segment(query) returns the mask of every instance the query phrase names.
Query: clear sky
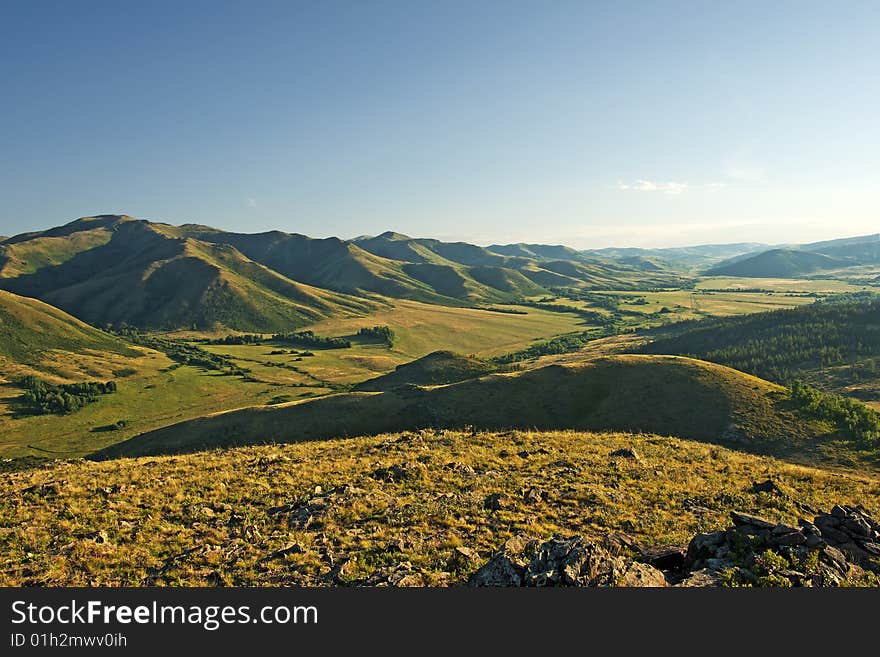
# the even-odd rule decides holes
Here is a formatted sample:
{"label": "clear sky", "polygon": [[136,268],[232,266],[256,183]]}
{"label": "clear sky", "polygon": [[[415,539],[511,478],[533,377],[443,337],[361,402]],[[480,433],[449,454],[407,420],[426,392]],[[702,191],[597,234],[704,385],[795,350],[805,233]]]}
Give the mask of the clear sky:
{"label": "clear sky", "polygon": [[880,189],[880,2],[478,1],[171,2],[3,0],[0,14],[0,235],[45,228],[89,214],[118,213],[173,223],[195,222],[247,232],[278,229],[316,236],[374,234],[387,231],[481,243],[525,241],[567,244],[582,248],[616,245],[656,246],[738,241],[793,242],[877,232]]}

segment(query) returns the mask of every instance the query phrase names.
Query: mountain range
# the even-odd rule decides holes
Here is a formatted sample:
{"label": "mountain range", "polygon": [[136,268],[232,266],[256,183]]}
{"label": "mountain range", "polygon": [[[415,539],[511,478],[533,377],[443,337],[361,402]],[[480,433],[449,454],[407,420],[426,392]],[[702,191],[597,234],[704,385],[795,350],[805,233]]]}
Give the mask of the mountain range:
{"label": "mountain range", "polygon": [[[148,329],[206,329],[220,326],[239,330],[272,331],[311,324],[325,317],[365,314],[395,297],[445,305],[473,306],[484,303],[513,301],[524,296],[547,294],[550,287],[604,288],[627,289],[645,284],[678,286],[683,280],[679,274],[662,268],[643,268],[585,255],[568,248],[533,245],[496,246],[493,250],[473,245],[412,238],[392,232],[346,241],[334,237],[319,239],[276,231],[255,234],[233,233],[195,224],[177,226],[135,219],[122,214],[81,218],[58,228],[18,235],[0,243],[0,287],[20,295],[38,298],[96,326],[127,324]],[[497,249],[518,255],[503,255]]]}
{"label": "mountain range", "polygon": [[825,271],[880,263],[880,236],[874,235],[783,247],[749,243],[658,249],[615,248],[579,251],[566,246],[518,243],[486,246],[411,237],[393,231],[346,240],[333,237],[318,239],[278,230],[253,234],[230,232],[198,224],[173,225],[136,219],[125,215],[99,215],[79,219],[53,229],[16,235],[0,242],[0,289],[44,301],[96,327],[130,325],[146,329],[226,329],[269,332],[304,326],[326,318],[365,315],[397,298],[453,306],[514,302],[525,297],[551,294],[555,288],[622,290],[686,286],[698,272],[720,276],[796,278]]}

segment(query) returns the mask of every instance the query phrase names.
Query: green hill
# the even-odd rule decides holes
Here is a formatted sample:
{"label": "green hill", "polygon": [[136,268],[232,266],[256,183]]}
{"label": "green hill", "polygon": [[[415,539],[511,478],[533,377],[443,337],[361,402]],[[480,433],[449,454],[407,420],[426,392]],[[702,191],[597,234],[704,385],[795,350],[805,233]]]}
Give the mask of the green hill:
{"label": "green hill", "polygon": [[520,429],[552,429],[640,431],[733,445],[752,452],[781,454],[800,461],[816,458],[835,432],[832,428],[800,419],[786,408],[784,388],[719,365],[677,357],[637,356],[613,356],[571,365],[555,365],[521,372],[494,375],[430,389],[412,388],[376,393],[352,393],[267,408],[252,408],[200,418],[146,433],[93,454],[94,459],[187,452],[218,447],[274,442],[282,443],[416,429],[427,426],[450,428],[472,427],[489,430]]}
{"label": "green hill", "polygon": [[658,339],[641,348],[642,353],[683,355],[715,362],[783,384],[800,377],[831,391],[857,393],[861,398],[880,400],[880,390],[871,395],[864,385],[875,381],[880,362],[880,300],[876,296],[871,300],[857,301],[819,302],[801,307],[735,317],[711,318],[680,326],[678,334]]}
{"label": "green hill", "polygon": [[493,365],[485,360],[470,356],[465,356],[449,351],[436,351],[414,361],[400,365],[392,372],[361,383],[354,387],[355,391],[370,392],[389,390],[399,386],[412,385],[422,386],[447,384],[478,377],[489,373],[495,369]]}
{"label": "green hill", "polygon": [[853,264],[844,260],[819,253],[790,249],[775,249],[742,259],[738,259],[734,262],[723,262],[709,269],[706,274],[712,276],[729,276],[759,278],[797,278],[823,270],[833,269]]}
{"label": "green hill", "polygon": [[104,354],[111,353],[127,356],[140,355],[122,340],[90,326],[56,308],[37,300],[20,296],[0,290],[0,355],[17,363],[36,365],[47,352],[57,350],[76,353],[92,351]]}
{"label": "green hill", "polygon": [[93,227],[83,219],[53,232],[14,238],[16,254],[31,253],[48,241],[65,246],[60,262],[25,260],[27,265],[14,272],[6,268],[0,287],[20,294],[37,297],[97,326],[126,324],[153,329],[199,328],[208,330],[220,326],[239,330],[266,331],[283,330],[311,323],[327,317],[360,314],[376,307],[374,302],[315,288],[292,280],[247,258],[230,245],[206,243],[188,236],[185,230],[166,225],[121,218]]}

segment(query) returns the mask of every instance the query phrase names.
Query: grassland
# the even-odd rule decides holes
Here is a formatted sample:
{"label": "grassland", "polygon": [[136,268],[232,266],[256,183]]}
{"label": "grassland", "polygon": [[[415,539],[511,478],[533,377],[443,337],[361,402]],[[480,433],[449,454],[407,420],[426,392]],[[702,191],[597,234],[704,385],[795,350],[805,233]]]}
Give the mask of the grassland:
{"label": "grassland", "polygon": [[[169,369],[174,364],[165,355],[140,349],[131,351],[134,357],[102,353],[51,352],[37,370],[10,362],[4,372],[7,379],[0,389],[0,456],[7,458],[31,455],[55,457],[80,456],[141,433],[200,416],[226,410],[301,400],[332,393],[335,386],[354,384],[394,370],[396,366],[450,343],[468,352],[497,353],[498,345],[527,346],[532,340],[579,328],[582,321],[576,316],[529,309],[529,315],[509,315],[472,309],[440,307],[409,301],[396,301],[397,307],[364,318],[342,319],[315,327],[323,335],[351,335],[360,327],[388,323],[399,337],[393,348],[356,338],[351,349],[312,350],[313,356],[269,353],[278,348],[270,345],[200,345],[207,350],[232,356],[238,366],[250,370],[247,378],[226,376],[189,366]],[[16,417],[15,398],[22,392],[11,383],[17,377],[36,372],[54,382],[114,378],[114,372],[134,371],[119,380],[119,392],[69,416]],[[93,431],[123,419],[128,423],[123,429],[111,432]],[[104,339],[114,340],[111,336],[86,327]]]}
{"label": "grassland", "polygon": [[[128,459],[100,463],[56,461],[43,468],[7,473],[0,482],[0,585],[188,585],[331,585],[359,583],[387,568],[409,563],[415,575],[407,582],[434,585],[458,585],[509,536],[522,533],[545,539],[554,533],[594,536],[622,532],[644,545],[683,545],[694,533],[728,526],[727,513],[735,509],[792,524],[811,513],[803,505],[826,510],[836,503],[862,504],[877,516],[880,479],[861,472],[829,472],[680,439],[648,435],[520,431],[481,433],[437,430],[285,445],[275,445],[203,452],[187,456]],[[771,478],[785,494],[749,493],[753,482]],[[499,493],[505,504],[494,512],[484,508],[485,498]],[[478,551],[479,560],[462,560],[455,548],[464,546]],[[640,460],[612,457],[613,450],[633,447]],[[396,466],[401,475],[390,481],[382,469]],[[532,487],[541,494],[530,498],[526,494]]]}

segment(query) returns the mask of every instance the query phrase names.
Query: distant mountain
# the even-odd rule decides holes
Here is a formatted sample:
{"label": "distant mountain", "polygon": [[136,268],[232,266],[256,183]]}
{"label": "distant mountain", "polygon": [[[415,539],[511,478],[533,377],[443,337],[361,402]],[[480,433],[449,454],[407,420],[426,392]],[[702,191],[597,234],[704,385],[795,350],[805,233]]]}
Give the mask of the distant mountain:
{"label": "distant mountain", "polygon": [[860,236],[810,243],[802,245],[799,248],[803,250],[819,252],[827,254],[844,248],[876,245],[880,245],[880,234],[872,234],[870,235]]}
{"label": "distant mountain", "polygon": [[38,300],[24,297],[0,290],[0,362],[7,358],[16,363],[36,365],[51,352],[61,351],[81,354],[93,351],[103,354],[115,354],[129,356],[138,355],[124,341],[90,326],[60,310]]}
{"label": "distant mountain", "polygon": [[[548,287],[596,287],[629,289],[650,279],[655,286],[682,284],[681,276],[661,268],[650,269],[583,254],[569,247],[528,244],[494,245],[485,248],[466,243],[412,238],[398,233],[388,232],[375,237],[360,237],[353,241],[360,247],[376,255],[409,263],[404,270],[410,275],[433,286],[439,284],[443,294],[504,301],[504,297],[497,294],[497,290],[524,296],[546,293]],[[480,286],[494,288],[496,292],[481,290]]]}
{"label": "distant mountain", "polygon": [[301,326],[330,316],[361,314],[377,307],[374,302],[300,284],[248,258],[231,246],[206,242],[190,237],[185,229],[126,218],[105,216],[78,220],[58,229],[18,236],[0,246],[0,288],[43,300],[96,326],[124,324],[156,329],[192,328],[207,329],[219,326],[242,330],[272,331]]}
{"label": "distant mountain", "polygon": [[690,269],[704,268],[728,259],[747,254],[764,251],[772,247],[764,244],[750,243],[712,244],[685,247],[653,248],[615,247],[584,251],[581,253],[625,262],[629,258],[650,258],[657,264],[664,263],[668,265]]}
{"label": "distant mountain", "polygon": [[41,299],[91,323],[99,326],[128,324],[147,329],[211,329],[223,327],[245,331],[274,331],[306,325],[327,317],[365,313],[386,302],[377,296],[459,306],[514,301],[525,296],[545,295],[551,286],[616,289],[680,285],[680,275],[640,263],[632,265],[580,254],[566,247],[518,244],[517,255],[505,255],[468,243],[413,238],[394,232],[347,241],[336,238],[317,239],[276,231],[253,234],[227,232],[199,224],[172,225],[139,220],[123,215],[103,215],[83,218],[50,230],[20,234],[0,243],[0,288]]}
{"label": "distant mountain", "polygon": [[706,275],[719,276],[749,277],[762,278],[795,278],[826,269],[845,266],[847,262],[823,254],[791,249],[774,249],[746,258],[720,264],[706,271]]}
{"label": "distant mountain", "polygon": [[798,245],[781,249],[774,249],[745,257],[732,258],[718,264],[705,273],[712,275],[723,275],[749,277],[795,278],[810,275],[821,271],[880,264],[880,234],[869,235]]}
{"label": "distant mountain", "polygon": [[520,257],[539,260],[582,260],[586,259],[584,255],[572,248],[558,245],[548,245],[517,243],[519,244],[497,245],[493,245],[486,247],[488,251],[505,256],[514,257]]}

